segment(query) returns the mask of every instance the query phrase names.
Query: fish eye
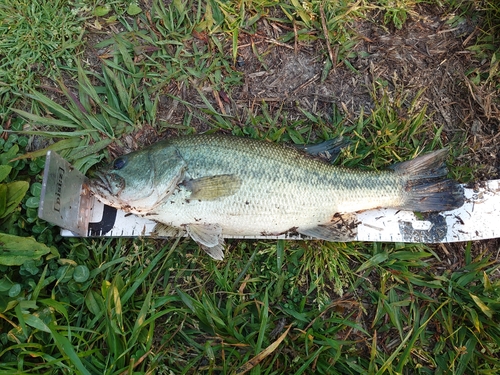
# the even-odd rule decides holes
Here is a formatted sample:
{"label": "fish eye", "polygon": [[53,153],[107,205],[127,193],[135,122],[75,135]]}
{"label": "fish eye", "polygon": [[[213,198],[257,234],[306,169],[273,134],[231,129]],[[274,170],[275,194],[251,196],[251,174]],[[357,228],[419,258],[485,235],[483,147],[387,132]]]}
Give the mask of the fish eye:
{"label": "fish eye", "polygon": [[120,157],[116,159],[115,159],[113,163],[113,169],[118,170],[122,169],[126,164],[127,161],[125,157]]}

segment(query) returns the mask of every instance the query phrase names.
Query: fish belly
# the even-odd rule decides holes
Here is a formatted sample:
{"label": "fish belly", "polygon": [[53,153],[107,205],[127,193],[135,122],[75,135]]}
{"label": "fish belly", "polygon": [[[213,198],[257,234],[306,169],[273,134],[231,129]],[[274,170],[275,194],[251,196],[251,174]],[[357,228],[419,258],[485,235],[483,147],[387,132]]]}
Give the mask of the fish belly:
{"label": "fish belly", "polygon": [[277,204],[262,204],[254,203],[246,204],[246,201],[237,201],[233,199],[228,199],[223,202],[195,201],[171,203],[166,205],[152,218],[164,224],[178,228],[184,227],[191,224],[218,224],[222,229],[222,233],[226,235],[252,236],[261,235],[276,235],[295,230],[300,227],[306,228],[315,226],[330,221],[334,214],[331,210],[302,210]]}
{"label": "fish belly", "polygon": [[[261,184],[244,184],[239,192],[231,196],[210,201],[190,199],[190,192],[182,188],[172,195],[162,206],[153,213],[147,214],[150,218],[169,226],[181,228],[191,224],[216,224],[220,226],[224,235],[252,236],[265,235],[277,235],[291,231],[311,228],[330,223],[335,214],[350,212],[371,208],[380,204],[375,199],[381,200],[381,193],[375,192],[337,191],[331,188],[312,186],[306,187],[289,185],[286,187]],[[387,196],[385,204],[390,205],[397,197]]]}

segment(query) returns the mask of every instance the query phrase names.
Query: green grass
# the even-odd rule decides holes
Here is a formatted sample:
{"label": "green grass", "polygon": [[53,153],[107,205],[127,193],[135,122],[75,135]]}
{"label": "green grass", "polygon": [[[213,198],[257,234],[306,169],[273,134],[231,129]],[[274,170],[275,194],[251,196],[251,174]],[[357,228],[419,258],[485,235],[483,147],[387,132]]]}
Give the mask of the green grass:
{"label": "green grass", "polygon": [[[500,331],[498,324],[500,289],[497,261],[469,243],[460,247],[459,265],[449,266],[439,248],[420,244],[346,243],[229,240],[226,260],[215,263],[189,239],[63,239],[53,227],[36,218],[44,149],[26,151],[29,142],[40,139],[84,172],[110,156],[115,147],[122,147],[148,129],[164,134],[191,134],[203,129],[280,142],[303,143],[342,135],[352,139],[336,163],[354,168],[381,169],[396,161],[409,159],[422,152],[443,147],[442,126],[434,123],[420,99],[422,92],[414,92],[412,98],[397,88],[390,94],[387,82],[376,80],[368,89],[374,110],[346,119],[334,105],[324,114],[260,101],[249,107],[227,103],[232,112],[226,113],[213,94],[230,93],[244,85],[244,77],[235,66],[241,34],[255,35],[262,21],[287,30],[279,41],[292,47],[322,41],[323,78],[333,69],[352,68],[352,48],[358,41],[352,25],[361,20],[369,21],[380,11],[388,26],[402,27],[415,9],[415,1],[377,2],[265,1],[253,2],[175,1],[167,8],[160,0],[138,9],[123,1],[105,5],[86,2],[79,8],[102,17],[84,20],[66,3],[58,9],[34,1],[32,10],[44,10],[32,25],[31,57],[51,71],[55,85],[38,85],[37,75],[27,74],[2,86],[5,129],[13,130],[0,139],[1,183],[30,182],[30,188],[17,207],[0,219],[0,230],[22,237],[33,236],[46,253],[15,266],[0,263],[0,374],[170,374],[219,373],[284,374],[496,374],[500,369]],[[56,35],[43,39],[47,21],[57,15],[71,24],[70,30],[90,31],[89,25],[116,23],[125,30],[102,40],[95,48],[102,51],[99,70],[82,60],[79,32],[70,37],[78,42],[54,53],[47,47]],[[498,52],[498,40],[487,40],[495,49],[483,51],[491,61],[487,74],[478,71],[479,83],[499,82],[493,53]],[[485,31],[484,38],[495,37],[498,8],[494,2],[485,2],[491,32]],[[1,31],[9,38],[0,43],[12,43],[29,27],[24,23]],[[473,180],[475,172],[466,166],[451,166],[451,174],[463,181]],[[0,5],[0,12],[11,22],[24,13]],[[464,139],[455,139],[452,151],[454,157],[467,152]],[[9,76],[19,62],[7,56],[3,73]],[[183,100],[181,90],[191,90],[193,101]],[[456,13],[473,11],[450,2]],[[170,118],[166,106],[177,114]],[[22,105],[16,100],[22,92]]]}
{"label": "green grass", "polygon": [[83,43],[82,38],[84,31],[82,15],[79,8],[73,6],[66,0],[47,1],[43,0],[31,1],[7,0],[0,4],[0,55],[0,126],[7,121],[8,108],[16,102],[20,95],[27,92],[35,87],[44,76],[53,78],[59,76],[59,67],[74,67],[78,57],[74,54]]}

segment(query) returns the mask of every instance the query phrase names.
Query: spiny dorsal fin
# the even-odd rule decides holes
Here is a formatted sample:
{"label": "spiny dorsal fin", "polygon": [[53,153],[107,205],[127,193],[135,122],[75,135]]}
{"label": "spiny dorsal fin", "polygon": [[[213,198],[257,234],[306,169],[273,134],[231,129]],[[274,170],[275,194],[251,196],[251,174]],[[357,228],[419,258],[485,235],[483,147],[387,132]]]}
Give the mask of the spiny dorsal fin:
{"label": "spiny dorsal fin", "polygon": [[238,176],[230,174],[226,174],[224,175],[208,176],[190,180],[186,180],[183,184],[187,189],[191,191],[190,199],[205,200],[214,200],[218,198],[230,196],[236,193],[239,189],[241,185],[241,180]]}
{"label": "spiny dorsal fin", "polygon": [[342,149],[348,145],[349,141],[344,138],[340,136],[317,144],[294,145],[297,149],[305,151],[307,154],[320,157],[332,163],[336,160],[340,153]]}

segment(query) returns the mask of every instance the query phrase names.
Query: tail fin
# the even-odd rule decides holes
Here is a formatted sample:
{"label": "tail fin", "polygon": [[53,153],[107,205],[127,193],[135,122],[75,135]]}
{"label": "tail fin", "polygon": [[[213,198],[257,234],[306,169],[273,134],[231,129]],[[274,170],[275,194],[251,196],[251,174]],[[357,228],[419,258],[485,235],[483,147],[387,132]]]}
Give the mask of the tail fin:
{"label": "tail fin", "polygon": [[463,205],[464,201],[464,195],[463,188],[458,182],[446,178],[447,170],[445,163],[445,159],[449,149],[442,149],[419,157],[412,160],[396,164],[391,167],[395,172],[405,177],[406,181],[404,188],[406,192],[404,205],[400,209],[410,210],[420,212],[433,212],[453,210]]}

